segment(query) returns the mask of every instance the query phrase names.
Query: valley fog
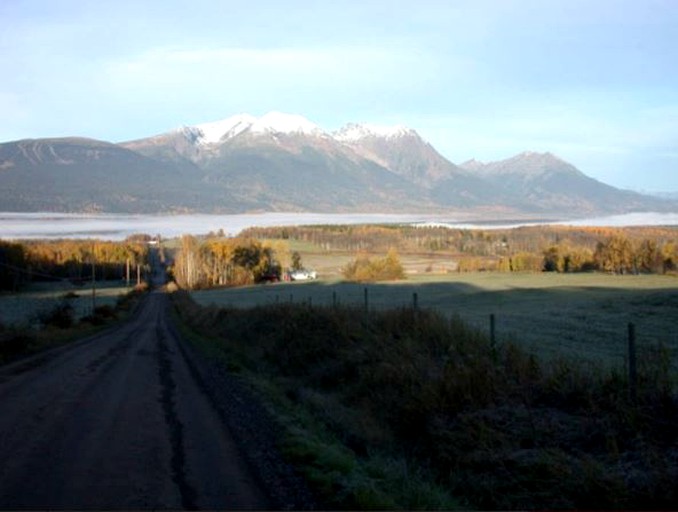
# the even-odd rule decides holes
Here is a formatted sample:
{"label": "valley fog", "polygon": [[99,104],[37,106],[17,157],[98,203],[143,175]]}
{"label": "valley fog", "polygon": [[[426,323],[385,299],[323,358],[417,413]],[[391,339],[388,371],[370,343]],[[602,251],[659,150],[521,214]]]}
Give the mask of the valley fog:
{"label": "valley fog", "polygon": [[38,213],[12,213],[0,213],[0,239],[21,239],[94,238],[106,240],[122,240],[131,235],[141,233],[169,238],[187,234],[205,234],[222,230],[226,236],[232,236],[249,227],[308,225],[408,224],[417,225],[436,225],[464,229],[497,229],[544,224],[623,227],[628,226],[669,226],[678,225],[678,213],[661,213],[649,212],[569,220],[545,219],[541,220],[479,219],[466,214],[382,214],[272,213],[217,215],[200,214],[166,215],[86,214]]}

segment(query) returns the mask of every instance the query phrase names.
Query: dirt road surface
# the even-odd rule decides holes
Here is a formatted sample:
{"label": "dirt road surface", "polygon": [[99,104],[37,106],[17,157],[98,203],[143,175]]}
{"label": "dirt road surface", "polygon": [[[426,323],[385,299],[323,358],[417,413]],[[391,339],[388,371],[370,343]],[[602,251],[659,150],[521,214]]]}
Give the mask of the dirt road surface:
{"label": "dirt road surface", "polygon": [[168,297],[158,289],[147,296],[131,320],[113,330],[60,351],[47,353],[0,369],[0,509],[255,509],[278,508],[242,456],[242,451],[195,375],[167,314]]}

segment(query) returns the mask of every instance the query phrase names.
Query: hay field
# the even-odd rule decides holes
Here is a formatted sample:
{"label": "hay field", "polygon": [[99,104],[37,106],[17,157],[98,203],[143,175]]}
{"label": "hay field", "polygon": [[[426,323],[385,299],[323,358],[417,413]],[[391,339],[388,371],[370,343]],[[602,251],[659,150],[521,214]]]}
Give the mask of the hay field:
{"label": "hay field", "polygon": [[331,280],[302,283],[291,283],[199,291],[193,293],[194,298],[202,305],[216,304],[237,307],[248,307],[285,301],[304,302],[316,305],[332,305],[334,300],[341,304],[352,304],[363,309],[366,289],[370,308],[390,308],[413,305],[413,293],[417,294],[419,307],[435,309],[447,315],[456,315],[482,329],[489,332],[489,314],[495,314],[498,340],[512,339],[547,357],[562,354],[588,360],[602,361],[614,365],[623,364],[626,356],[628,322],[636,324],[639,354],[661,343],[670,348],[675,365],[678,355],[678,281],[676,277],[654,275],[618,276],[603,274],[563,274],[547,273],[505,274],[501,273],[433,274],[413,274],[406,281],[365,285]]}

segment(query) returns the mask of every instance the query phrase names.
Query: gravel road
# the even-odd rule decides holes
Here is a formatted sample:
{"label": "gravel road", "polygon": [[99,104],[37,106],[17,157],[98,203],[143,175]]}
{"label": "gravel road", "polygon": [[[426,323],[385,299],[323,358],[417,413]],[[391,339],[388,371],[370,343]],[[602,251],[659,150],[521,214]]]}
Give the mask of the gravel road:
{"label": "gravel road", "polygon": [[46,353],[0,368],[0,509],[234,509],[313,508],[300,483],[274,452],[273,434],[259,406],[233,381],[195,353],[179,339],[168,314],[168,296],[158,289],[146,297],[131,320],[115,329],[57,351]]}

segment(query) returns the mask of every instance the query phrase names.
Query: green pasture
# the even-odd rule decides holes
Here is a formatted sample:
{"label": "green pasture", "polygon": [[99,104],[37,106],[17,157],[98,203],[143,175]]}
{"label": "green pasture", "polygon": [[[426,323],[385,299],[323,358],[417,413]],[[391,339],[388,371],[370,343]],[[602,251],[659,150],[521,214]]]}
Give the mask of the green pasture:
{"label": "green pasture", "polygon": [[526,345],[540,355],[550,357],[558,354],[622,365],[626,356],[628,322],[636,324],[639,355],[662,344],[672,352],[674,365],[678,359],[678,278],[669,276],[647,275],[566,274],[546,273],[531,274],[471,273],[466,274],[417,274],[402,282],[367,284],[326,281],[285,283],[199,291],[192,293],[195,300],[204,305],[214,304],[236,307],[249,307],[287,301],[310,303],[314,305],[351,304],[363,310],[366,290],[369,309],[395,308],[412,305],[416,293],[419,307],[435,309],[446,315],[456,315],[489,333],[489,316],[495,314],[498,341],[510,339]]}
{"label": "green pasture", "polygon": [[[75,318],[81,318],[92,313],[92,289],[90,285],[80,286],[75,286],[68,282],[58,283],[34,283],[25,291],[18,293],[0,293],[0,323],[6,326],[13,325],[29,325],[36,324],[40,315],[50,311],[60,304],[66,301],[73,307]],[[127,294],[132,288],[125,287],[120,281],[106,281],[96,283],[96,306],[107,305],[114,306],[119,296]],[[67,293],[70,297],[66,298]]]}

